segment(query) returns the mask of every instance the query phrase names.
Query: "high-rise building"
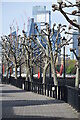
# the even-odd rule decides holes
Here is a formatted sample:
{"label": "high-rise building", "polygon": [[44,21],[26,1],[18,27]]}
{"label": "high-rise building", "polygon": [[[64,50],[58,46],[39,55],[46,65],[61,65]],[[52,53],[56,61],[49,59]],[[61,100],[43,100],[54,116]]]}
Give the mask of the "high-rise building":
{"label": "high-rise building", "polygon": [[[29,36],[31,36],[31,34],[37,34],[37,30],[36,32],[34,25],[35,26],[36,23],[37,25],[39,30],[46,28],[45,27],[44,23],[48,23],[51,28],[51,11],[47,10],[46,11],[46,6],[33,6],[32,15],[33,13],[33,18],[30,19],[28,24],[29,24],[28,32],[29,30],[28,35]],[[55,42],[57,34],[57,33],[56,29],[55,32],[52,38],[53,46],[53,51],[55,48],[54,45],[55,47]],[[58,45],[60,43],[60,39],[58,41]],[[47,41],[45,40],[44,40],[45,42]],[[46,47],[45,44],[44,47]],[[60,35],[58,36],[60,37]]]}
{"label": "high-rise building", "polygon": [[[77,57],[78,55],[78,32],[73,32],[73,49],[77,49],[75,50]],[[73,55],[73,59],[76,59],[74,53]]]}
{"label": "high-rise building", "polygon": [[46,11],[46,6],[34,6],[33,8],[32,15],[33,13],[34,22],[35,22],[39,25],[40,25],[41,28],[41,23],[43,22],[48,23],[51,27],[51,11],[47,10]]}
{"label": "high-rise building", "polygon": [[35,20],[36,23],[37,21],[37,16],[38,12],[46,11],[46,6],[33,6],[33,8],[32,13]]}
{"label": "high-rise building", "polygon": [[35,30],[35,25],[34,18],[30,18],[28,22],[29,22],[28,25],[28,29],[27,36],[31,36],[33,33],[33,35],[37,33],[36,28]]}

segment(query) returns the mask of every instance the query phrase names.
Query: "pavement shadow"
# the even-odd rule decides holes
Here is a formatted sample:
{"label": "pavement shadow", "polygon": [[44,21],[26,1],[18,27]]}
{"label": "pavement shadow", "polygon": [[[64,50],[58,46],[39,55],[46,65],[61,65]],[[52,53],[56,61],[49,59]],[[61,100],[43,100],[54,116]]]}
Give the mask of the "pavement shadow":
{"label": "pavement shadow", "polygon": [[2,93],[14,93],[17,94],[15,93],[27,92],[27,91],[19,89],[20,90],[2,90]]}
{"label": "pavement shadow", "polygon": [[41,116],[17,116],[14,118],[2,118],[2,120],[80,120],[77,118],[70,118],[58,117],[53,117]]}
{"label": "pavement shadow", "polygon": [[63,101],[55,100],[51,99],[53,100],[13,100],[7,101],[9,100],[5,101],[7,100],[3,101],[2,102],[2,107],[10,107],[8,106],[12,107],[16,107],[25,106],[29,106],[42,105],[53,104],[57,104],[61,103],[59,104],[65,103]]}

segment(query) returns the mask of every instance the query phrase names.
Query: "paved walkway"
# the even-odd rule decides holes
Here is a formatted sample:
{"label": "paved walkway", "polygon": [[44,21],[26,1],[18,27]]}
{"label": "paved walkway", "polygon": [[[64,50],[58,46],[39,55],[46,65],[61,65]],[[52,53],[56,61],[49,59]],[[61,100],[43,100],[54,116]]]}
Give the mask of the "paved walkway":
{"label": "paved walkway", "polygon": [[[1,120],[4,120],[8,118],[9,120],[13,120],[13,118],[15,118],[14,120],[16,119],[17,120],[22,120],[20,119],[27,120],[78,120],[79,116],[80,115],[67,104],[62,101],[56,100],[55,99],[44,96],[30,92],[27,92],[25,91],[10,85],[7,85],[3,84],[2,87],[2,92],[3,90],[2,97],[2,117],[3,119]],[[1,97],[1,89],[0,91],[0,99]],[[1,88],[1,84],[0,86]],[[1,102],[1,98],[0,100]]]}

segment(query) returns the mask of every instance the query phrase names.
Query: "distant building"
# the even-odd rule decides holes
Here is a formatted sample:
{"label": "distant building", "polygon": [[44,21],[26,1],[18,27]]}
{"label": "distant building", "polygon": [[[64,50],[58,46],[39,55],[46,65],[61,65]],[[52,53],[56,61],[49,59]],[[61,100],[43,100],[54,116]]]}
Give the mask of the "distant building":
{"label": "distant building", "polygon": [[[73,49],[76,49],[76,53],[78,57],[78,34],[77,36],[78,32],[73,32]],[[73,59],[76,59],[74,53],[73,55]]]}
{"label": "distant building", "polygon": [[[43,29],[45,26],[43,26],[43,23],[48,23],[51,27],[51,11],[46,10],[46,6],[33,6],[32,15],[33,13],[33,18],[29,19],[28,24],[28,31],[27,36],[31,36],[33,34],[37,34],[37,31],[35,29],[35,24],[37,24],[39,30]],[[44,47],[47,47],[45,45],[44,43]],[[44,41],[45,41],[45,40],[44,39]]]}
{"label": "distant building", "polygon": [[35,28],[35,25],[34,18],[30,18],[29,21],[28,25],[29,23],[28,28],[27,36],[31,36],[32,35],[37,34],[37,32]]}
{"label": "distant building", "polygon": [[[72,39],[73,40],[69,41],[73,43],[69,45],[68,48],[66,48],[70,55],[70,59],[76,59],[76,58],[73,52],[70,52],[70,48],[75,49],[76,54],[78,57],[78,32],[73,32]],[[68,50],[69,48],[69,52]]]}
{"label": "distant building", "polygon": [[[34,6],[33,9],[32,13],[34,18],[29,19],[28,24],[28,31],[27,36],[30,36],[38,33],[37,32],[35,29],[35,24],[37,24],[39,30],[44,29],[45,28],[44,23],[48,23],[51,27],[51,11],[46,10],[46,6]],[[52,38],[53,50],[54,52],[55,48],[55,42],[57,34],[57,30],[53,31],[55,32]],[[59,38],[57,43],[59,44],[60,43],[60,39]],[[46,45],[42,43],[45,48],[48,47]],[[45,42],[46,42],[45,38],[44,41]],[[59,36],[60,38],[60,33]]]}
{"label": "distant building", "polygon": [[[45,28],[46,27],[42,25],[45,25],[42,23],[48,23],[51,28],[51,11],[47,10],[46,11],[46,6],[33,6],[33,8],[32,13],[34,18],[34,22],[38,25],[38,29],[40,30]],[[53,43],[53,47],[55,44],[55,40],[57,35],[57,31],[55,29],[55,32],[52,38]],[[58,39],[58,45],[60,43],[60,39]],[[53,49],[54,51],[54,46]],[[60,38],[60,35],[59,36]]]}
{"label": "distant building", "polygon": [[[53,48],[53,52],[55,49],[55,45],[57,33],[57,30],[54,30],[54,35],[52,37]],[[60,44],[60,40],[58,37],[57,44]],[[59,33],[59,37],[61,36]]]}
{"label": "distant building", "polygon": [[39,29],[43,29],[44,26],[42,26],[43,21],[44,23],[48,23],[51,27],[51,11],[47,10],[46,11],[46,6],[33,6],[32,15],[33,13],[34,22],[36,22],[39,27]]}

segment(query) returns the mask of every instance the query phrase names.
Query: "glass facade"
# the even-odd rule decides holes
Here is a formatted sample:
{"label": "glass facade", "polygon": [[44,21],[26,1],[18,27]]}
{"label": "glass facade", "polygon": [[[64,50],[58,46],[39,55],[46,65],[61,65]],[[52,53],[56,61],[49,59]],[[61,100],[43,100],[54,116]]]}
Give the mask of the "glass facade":
{"label": "glass facade", "polygon": [[46,6],[33,6],[32,13],[33,17],[35,22],[37,22],[37,16],[38,12],[41,12],[46,11]]}
{"label": "glass facade", "polygon": [[[78,57],[78,38],[77,40],[78,36],[79,35],[74,35],[78,33],[77,32],[73,32],[73,49],[76,49],[76,53]],[[73,59],[75,59],[75,56],[73,54]]]}
{"label": "glass facade", "polygon": [[51,25],[51,11],[46,10],[46,6],[34,6],[33,9],[32,13],[33,13],[34,22],[38,23],[38,25],[42,23],[40,22],[45,22],[49,23],[50,27]]}

